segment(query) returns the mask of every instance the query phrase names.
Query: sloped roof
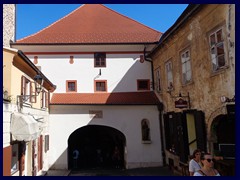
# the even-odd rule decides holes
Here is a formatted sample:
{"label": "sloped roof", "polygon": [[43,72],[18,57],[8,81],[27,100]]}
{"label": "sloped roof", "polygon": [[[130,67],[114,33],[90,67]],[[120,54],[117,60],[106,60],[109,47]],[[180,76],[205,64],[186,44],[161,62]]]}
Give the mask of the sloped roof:
{"label": "sloped roof", "polygon": [[14,55],[13,59],[12,64],[21,71],[33,79],[38,74],[42,77],[44,81],[42,86],[51,92],[55,91],[56,87],[56,85],[55,85],[41,72],[31,61],[21,50],[16,49],[7,47],[3,47],[3,52],[8,52],[14,54]]}
{"label": "sloped roof", "polygon": [[160,104],[159,100],[154,93],[155,92],[117,92],[115,93],[54,93],[51,99],[51,104],[54,105],[72,104],[85,105],[95,105],[93,104],[100,105],[155,105]]}
{"label": "sloped roof", "polygon": [[34,34],[19,40],[17,40],[16,44],[71,44],[114,43],[149,43],[158,42],[162,33],[157,31],[138,22],[120,14],[108,8],[103,5],[97,4],[86,4],[81,6],[66,16],[47,27],[38,32]]}

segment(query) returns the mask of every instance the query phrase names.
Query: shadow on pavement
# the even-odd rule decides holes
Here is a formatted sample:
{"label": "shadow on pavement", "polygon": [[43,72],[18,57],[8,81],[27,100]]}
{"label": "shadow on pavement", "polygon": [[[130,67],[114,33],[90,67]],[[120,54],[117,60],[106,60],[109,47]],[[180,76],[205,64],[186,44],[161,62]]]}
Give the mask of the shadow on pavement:
{"label": "shadow on pavement", "polygon": [[145,168],[127,169],[106,169],[99,168],[91,169],[73,170],[70,172],[69,176],[175,176],[173,172],[168,168],[170,167],[152,167],[150,168]]}

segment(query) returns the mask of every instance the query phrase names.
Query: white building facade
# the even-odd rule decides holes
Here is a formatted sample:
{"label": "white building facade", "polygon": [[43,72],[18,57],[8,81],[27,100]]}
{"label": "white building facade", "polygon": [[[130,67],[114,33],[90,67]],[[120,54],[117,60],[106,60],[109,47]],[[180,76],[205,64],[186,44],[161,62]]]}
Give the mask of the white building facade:
{"label": "white building facade", "polygon": [[[145,58],[145,54],[151,51],[159,39],[161,33],[129,19],[101,5],[83,5],[78,9],[36,34],[18,41],[12,44],[13,47],[21,49],[38,68],[58,86],[50,99],[49,138],[49,145],[48,160],[50,169],[67,169],[93,167],[113,167],[115,163],[111,156],[115,145],[120,149],[120,166],[124,168],[151,167],[163,165],[162,156],[160,121],[161,102],[157,98],[153,91],[152,63],[151,60]],[[71,39],[71,33],[74,34],[70,29],[65,31],[69,33],[64,34],[63,30],[58,25],[62,24],[61,27],[65,27],[65,23],[73,21],[75,16],[86,16],[81,12],[89,12],[92,8],[104,16],[112,17],[106,23],[118,21],[124,32],[119,33],[119,27],[114,25],[105,32],[101,32],[101,26],[96,30],[88,29],[88,22],[99,17],[104,26],[104,17],[94,16],[94,13],[86,17],[91,19],[89,20],[85,18],[84,24],[74,24],[86,28],[86,33],[79,32],[80,35]],[[76,147],[80,153],[78,159],[76,167],[71,153]],[[143,32],[139,34],[136,30],[133,34],[126,32],[130,29],[124,29],[129,22],[133,29]],[[48,33],[44,33],[49,30],[55,33],[50,36]],[[39,42],[38,35],[44,42]],[[121,40],[117,39],[124,34]],[[143,39],[149,36],[150,40]],[[144,38],[139,37],[145,33]],[[56,38],[55,42],[50,38]],[[88,36],[86,41],[84,35]]]}

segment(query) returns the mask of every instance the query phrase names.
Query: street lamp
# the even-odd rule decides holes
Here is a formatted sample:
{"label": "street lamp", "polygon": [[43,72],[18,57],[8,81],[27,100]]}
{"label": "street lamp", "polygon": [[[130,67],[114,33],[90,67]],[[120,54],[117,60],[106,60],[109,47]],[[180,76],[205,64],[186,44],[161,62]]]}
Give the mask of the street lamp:
{"label": "street lamp", "polygon": [[41,91],[43,87],[43,83],[44,81],[42,77],[40,76],[42,75],[37,74],[34,78],[35,87],[35,91],[37,94],[38,95]]}

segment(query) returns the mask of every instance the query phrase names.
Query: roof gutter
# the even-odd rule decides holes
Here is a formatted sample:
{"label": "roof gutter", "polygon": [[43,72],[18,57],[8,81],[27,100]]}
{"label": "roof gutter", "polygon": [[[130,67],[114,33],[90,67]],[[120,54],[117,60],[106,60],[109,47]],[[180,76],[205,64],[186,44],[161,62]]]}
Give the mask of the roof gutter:
{"label": "roof gutter", "polygon": [[159,42],[160,41],[157,41],[153,42],[131,42],[125,43],[127,42],[121,43],[103,43],[105,42],[101,43],[24,43],[12,42],[11,43],[10,42],[11,46],[18,45],[40,45],[38,46],[45,45],[43,46],[50,45],[48,46],[55,45],[140,45],[145,44],[143,45],[148,44],[158,44]]}

